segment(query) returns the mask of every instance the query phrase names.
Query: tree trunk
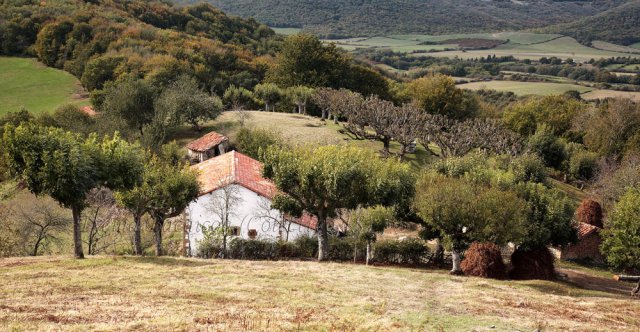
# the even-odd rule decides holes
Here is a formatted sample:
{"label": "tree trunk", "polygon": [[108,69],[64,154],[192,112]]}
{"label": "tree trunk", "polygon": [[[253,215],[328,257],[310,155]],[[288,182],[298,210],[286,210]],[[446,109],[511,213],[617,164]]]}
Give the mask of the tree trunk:
{"label": "tree trunk", "polygon": [[139,256],[143,255],[141,239],[141,216],[139,215],[134,215],[134,245],[134,249],[135,255],[139,255]]}
{"label": "tree trunk", "polygon": [[637,287],[633,289],[632,294],[633,295],[639,295],[640,289],[640,282],[639,280]]}
{"label": "tree trunk", "polygon": [[265,111],[268,112],[269,110],[269,103],[265,103]]}
{"label": "tree trunk", "polygon": [[385,136],[381,139],[383,143],[383,153],[386,158],[389,154],[390,148],[390,138]]}
{"label": "tree trunk", "polygon": [[452,252],[452,261],[453,265],[452,269],[449,273],[456,275],[461,275],[462,271],[460,267],[461,259],[461,253],[457,249],[453,249]]}
{"label": "tree trunk", "polygon": [[79,259],[83,259],[84,257],[82,240],[81,227],[81,215],[82,209],[79,207],[72,207],[73,224],[74,246],[74,252],[75,258]]}
{"label": "tree trunk", "polygon": [[328,112],[326,110],[322,110],[321,116],[321,120],[325,120],[328,116],[327,115]]}
{"label": "tree trunk", "polygon": [[317,225],[318,231],[318,261],[324,261],[328,259],[328,252],[329,246],[328,241],[329,241],[328,237],[328,233],[326,221],[326,216],[324,211],[320,210],[318,213],[318,221]]}
{"label": "tree trunk", "polygon": [[434,253],[433,261],[434,265],[439,266],[441,266],[440,267],[444,265],[444,248],[442,245],[441,239],[437,237],[436,242],[436,249]]}
{"label": "tree trunk", "polygon": [[371,242],[369,241],[367,241],[366,250],[366,265],[369,265],[371,257]]}
{"label": "tree trunk", "polygon": [[339,123],[338,116],[335,115],[333,116],[334,124],[338,124]]}
{"label": "tree trunk", "polygon": [[154,230],[156,245],[156,256],[162,256],[164,255],[163,251],[162,242],[162,235],[164,219],[162,216],[154,216],[155,221]]}

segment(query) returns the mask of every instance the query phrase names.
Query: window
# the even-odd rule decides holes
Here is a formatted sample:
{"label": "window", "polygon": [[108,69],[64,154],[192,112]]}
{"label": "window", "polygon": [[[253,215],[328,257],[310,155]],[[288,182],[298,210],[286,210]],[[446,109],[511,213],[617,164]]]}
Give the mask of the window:
{"label": "window", "polygon": [[240,227],[232,226],[228,228],[228,234],[231,236],[239,236],[240,234]]}
{"label": "window", "polygon": [[255,239],[257,236],[257,230],[255,229],[251,229],[248,231],[248,235],[250,239]]}

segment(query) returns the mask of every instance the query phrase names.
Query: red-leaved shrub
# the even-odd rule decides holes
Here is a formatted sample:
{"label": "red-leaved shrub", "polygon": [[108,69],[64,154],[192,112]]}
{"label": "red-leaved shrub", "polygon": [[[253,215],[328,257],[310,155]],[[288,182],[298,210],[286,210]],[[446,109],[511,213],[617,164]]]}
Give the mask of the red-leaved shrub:
{"label": "red-leaved shrub", "polygon": [[539,249],[525,251],[525,250],[518,249],[512,254],[511,259],[512,268],[509,274],[511,279],[525,280],[532,279],[536,279],[551,280],[555,279],[554,261],[554,257],[547,247]]}
{"label": "red-leaved shrub", "polygon": [[576,217],[577,221],[589,224],[598,227],[603,228],[603,214],[601,206],[599,203],[590,199],[584,199],[576,211]]}
{"label": "red-leaved shrub", "polygon": [[479,243],[475,242],[469,247],[465,253],[464,259],[461,263],[461,268],[465,275],[497,279],[506,279],[506,268],[501,255],[501,251],[499,247],[492,243]]}

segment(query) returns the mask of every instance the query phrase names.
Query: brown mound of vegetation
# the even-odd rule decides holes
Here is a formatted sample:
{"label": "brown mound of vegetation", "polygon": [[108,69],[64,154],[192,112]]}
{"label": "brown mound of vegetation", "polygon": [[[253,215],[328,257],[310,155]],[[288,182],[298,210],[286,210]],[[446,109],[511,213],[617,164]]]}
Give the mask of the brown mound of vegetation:
{"label": "brown mound of vegetation", "polygon": [[585,199],[580,205],[576,211],[576,218],[578,222],[586,223],[603,229],[603,214],[601,206],[599,203],[590,199]]}
{"label": "brown mound of vegetation", "polygon": [[554,258],[551,252],[546,247],[541,249],[530,250],[526,250],[517,249],[512,255],[511,258],[512,268],[509,274],[510,278],[520,280],[536,279],[551,280],[555,279]]}
{"label": "brown mound of vegetation", "polygon": [[499,247],[492,243],[473,243],[465,253],[464,259],[461,263],[461,268],[465,275],[497,279],[506,279],[506,268],[501,255],[501,251]]}

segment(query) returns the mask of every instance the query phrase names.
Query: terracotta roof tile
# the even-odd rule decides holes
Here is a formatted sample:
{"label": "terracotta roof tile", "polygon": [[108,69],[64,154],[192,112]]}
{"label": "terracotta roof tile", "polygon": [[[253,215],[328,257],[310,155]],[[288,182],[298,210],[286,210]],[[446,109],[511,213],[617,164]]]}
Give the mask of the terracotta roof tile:
{"label": "terracotta roof tile", "polygon": [[93,108],[92,106],[85,106],[80,108],[80,110],[86,114],[92,117],[97,115],[97,113]]}
{"label": "terracotta roof tile", "polygon": [[[262,177],[262,164],[258,161],[241,153],[235,151],[231,151],[198,164],[190,166],[198,172],[198,180],[201,185],[201,196],[210,193],[227,185],[232,184],[238,184],[264,197],[271,199],[277,194],[277,189],[274,183],[268,179]],[[317,221],[316,217],[305,212],[302,217],[289,219],[295,223],[312,229],[316,229]]]}
{"label": "terracotta roof tile", "polygon": [[187,144],[187,149],[198,152],[203,152],[207,151],[216,146],[228,140],[228,138],[216,132],[211,132]]}
{"label": "terracotta roof tile", "polygon": [[578,238],[581,239],[591,234],[600,230],[600,228],[596,226],[585,223],[579,222],[577,226]]}

